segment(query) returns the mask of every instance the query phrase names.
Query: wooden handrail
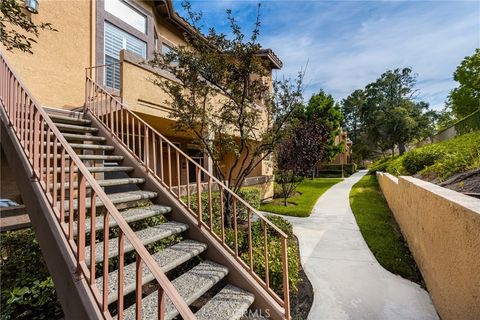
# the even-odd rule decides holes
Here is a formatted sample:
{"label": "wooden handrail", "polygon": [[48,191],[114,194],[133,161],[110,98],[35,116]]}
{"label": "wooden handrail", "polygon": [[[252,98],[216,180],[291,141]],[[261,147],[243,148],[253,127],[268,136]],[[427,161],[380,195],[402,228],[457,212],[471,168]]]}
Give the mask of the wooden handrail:
{"label": "wooden handrail", "polygon": [[[120,239],[126,238],[132,245],[140,263],[144,263],[158,282],[160,290],[168,296],[182,317],[186,319],[197,319],[150,254],[97,182],[48,115],[7,62],[2,52],[0,52],[0,99],[2,107],[5,111],[9,125],[15,134],[34,172],[36,181],[38,181],[56,216],[56,220],[62,229],[70,244],[70,249],[76,258],[77,266],[77,272],[82,273],[89,281],[89,285],[97,304],[102,310],[105,319],[112,319],[104,299],[108,294],[108,290],[103,290],[103,301],[100,296],[100,292],[95,283],[95,224],[96,204],[97,199],[102,202],[105,209],[104,239],[105,249],[103,255],[103,263],[108,267],[108,241],[109,227],[108,220],[109,216],[113,217],[120,230]],[[90,254],[91,264],[89,269],[85,260],[86,238],[85,224],[87,211],[86,206],[86,190],[87,182],[91,190],[92,222],[91,229],[93,233]],[[69,169],[68,177],[70,186],[68,192],[62,187],[59,196],[57,188],[50,188],[51,179],[55,187],[60,174],[60,185],[65,186],[66,177],[67,157]],[[74,205],[76,201],[78,221],[77,240],[74,240]],[[78,189],[76,193],[72,184],[76,174],[78,182]],[[119,259],[123,260],[123,246],[119,246],[120,252]],[[141,315],[141,308],[137,308],[137,320]],[[141,282],[137,286],[137,292],[142,292]],[[103,283],[108,282],[108,271]],[[58,172],[58,159],[60,159],[60,167]],[[124,280],[119,276],[119,283]],[[120,311],[118,319],[122,319]],[[68,218],[65,216],[68,209]]]}
{"label": "wooden handrail", "polygon": [[[145,166],[146,171],[150,173],[173,194],[182,205],[197,218],[199,228],[203,229],[213,235],[227,250],[253,277],[285,311],[285,319],[290,319],[290,307],[289,298],[287,234],[285,233],[233,191],[145,121],[130,110],[127,106],[112,95],[94,81],[86,69],[86,87],[85,110],[89,112],[109,130],[114,138],[120,143],[141,163]],[[268,250],[268,235],[267,228],[274,231],[281,239],[282,265],[284,273],[283,286],[283,299],[279,298],[269,285],[269,275],[266,271],[264,279],[255,273],[253,265],[251,215],[255,215],[263,226],[264,250],[265,265],[268,266],[269,257]],[[246,263],[239,253],[238,240],[237,208],[242,205],[248,216],[248,257],[249,263]],[[224,210],[224,204],[231,204],[223,201],[225,195],[230,196],[233,219],[234,242],[235,248],[229,248],[225,241]],[[221,216],[221,235],[216,233],[213,221],[212,194],[212,183],[214,183],[220,194]],[[207,181],[208,203],[207,212],[203,212],[202,187],[202,174]],[[196,210],[193,211],[190,196],[192,184],[196,190]],[[181,185],[181,175],[180,162],[185,161],[185,184]],[[195,183],[191,183],[189,169],[192,165],[195,173]],[[176,186],[172,174],[176,172]],[[208,217],[210,221],[205,222],[203,217]],[[163,152],[166,147],[166,156]],[[187,189],[182,193],[182,188]]]}

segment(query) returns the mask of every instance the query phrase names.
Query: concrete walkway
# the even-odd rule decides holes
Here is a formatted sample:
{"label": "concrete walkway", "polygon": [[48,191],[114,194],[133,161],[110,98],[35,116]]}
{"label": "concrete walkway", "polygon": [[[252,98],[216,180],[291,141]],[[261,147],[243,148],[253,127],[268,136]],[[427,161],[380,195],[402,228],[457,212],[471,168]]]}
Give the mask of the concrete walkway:
{"label": "concrete walkway", "polygon": [[315,205],[311,216],[307,218],[285,217],[294,225],[294,232],[299,239],[301,260],[304,269],[314,288],[314,302],[308,318],[312,320],[331,319],[335,320],[350,319],[361,319],[378,320],[397,319],[402,320],[439,319],[427,292],[418,285],[393,274],[383,268],[377,261],[369,249],[360,232],[349,204],[349,195],[351,187],[367,172],[363,171],[355,174],[332,187],[321,196]]}

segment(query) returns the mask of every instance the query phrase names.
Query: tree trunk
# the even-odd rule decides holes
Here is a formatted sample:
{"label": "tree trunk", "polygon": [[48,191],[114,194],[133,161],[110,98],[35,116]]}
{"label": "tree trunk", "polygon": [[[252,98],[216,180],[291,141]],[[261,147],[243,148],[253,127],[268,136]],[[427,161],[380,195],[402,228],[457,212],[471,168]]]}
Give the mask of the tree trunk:
{"label": "tree trunk", "polygon": [[402,155],[405,153],[406,149],[405,143],[402,142],[398,144],[399,150],[399,154]]}

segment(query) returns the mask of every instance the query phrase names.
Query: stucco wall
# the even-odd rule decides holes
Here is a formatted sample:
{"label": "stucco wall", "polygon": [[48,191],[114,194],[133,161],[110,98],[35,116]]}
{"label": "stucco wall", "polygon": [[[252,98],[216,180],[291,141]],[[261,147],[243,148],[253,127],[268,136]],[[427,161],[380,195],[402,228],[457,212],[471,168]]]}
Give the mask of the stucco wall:
{"label": "stucco wall", "polygon": [[93,58],[91,42],[91,27],[92,1],[77,0],[51,1],[45,1],[39,0],[39,14],[31,14],[32,21],[36,23],[45,22],[50,22],[57,32],[42,30],[37,41],[32,47],[33,55],[16,50],[12,52],[6,52],[6,57],[32,94],[42,105],[69,109],[83,105],[85,92],[85,67],[90,66]]}
{"label": "stucco wall", "polygon": [[445,320],[454,319],[471,320],[480,318],[480,200],[438,186],[412,177],[402,177],[398,178],[384,173],[377,173],[379,184],[401,230],[420,269],[439,315]]}

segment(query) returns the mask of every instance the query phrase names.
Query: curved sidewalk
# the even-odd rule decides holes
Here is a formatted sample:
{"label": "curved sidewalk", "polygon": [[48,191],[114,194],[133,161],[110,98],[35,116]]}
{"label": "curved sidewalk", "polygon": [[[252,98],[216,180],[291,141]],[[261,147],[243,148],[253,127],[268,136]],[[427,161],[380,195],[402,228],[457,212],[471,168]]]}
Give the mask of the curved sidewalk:
{"label": "curved sidewalk", "polygon": [[355,174],[330,188],[319,198],[310,217],[306,218],[286,217],[294,225],[294,232],[299,240],[301,261],[304,269],[314,288],[314,301],[308,319],[315,320],[330,319],[334,320],[351,319],[361,319],[378,320],[396,319],[400,320],[439,319],[427,292],[418,285],[391,273],[383,268],[377,261],[369,249],[361,234],[349,204],[349,194],[352,186],[367,172],[363,171]]}

